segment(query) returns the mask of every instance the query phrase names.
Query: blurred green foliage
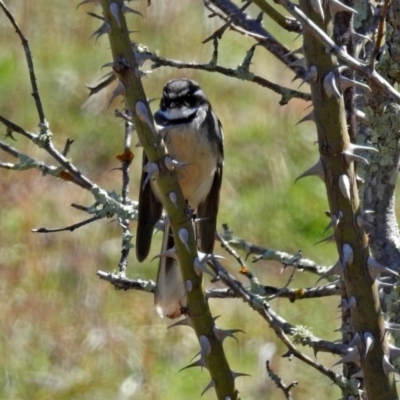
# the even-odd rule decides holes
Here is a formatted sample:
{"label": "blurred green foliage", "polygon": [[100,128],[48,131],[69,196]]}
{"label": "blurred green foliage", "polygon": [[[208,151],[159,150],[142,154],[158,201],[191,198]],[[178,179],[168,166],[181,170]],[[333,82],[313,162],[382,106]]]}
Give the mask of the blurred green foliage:
{"label": "blurred green foliage", "polygon": [[[177,373],[198,352],[198,343],[189,328],[166,329],[169,323],[156,316],[151,296],[143,293],[117,291],[96,277],[96,270],[115,271],[120,251],[120,229],[115,220],[99,221],[71,233],[33,234],[31,228],[65,226],[87,218],[83,213],[70,207],[71,203],[91,205],[91,196],[79,188],[50,177],[42,177],[38,171],[19,172],[0,170],[0,316],[0,398],[6,400],[33,399],[176,399],[199,398],[209,379],[208,373],[194,368]],[[323,184],[312,178],[294,184],[294,178],[317,160],[315,127],[309,122],[295,126],[308,104],[295,100],[281,108],[278,96],[256,85],[209,73],[166,68],[155,70],[144,82],[148,98],[159,97],[164,81],[183,76],[197,80],[208,95],[224,126],[226,155],[220,221],[229,224],[236,234],[255,243],[289,252],[303,251],[303,255],[325,265],[335,262],[335,250],[332,244],[313,245],[320,239],[327,221],[323,213],[327,206]],[[89,99],[85,84],[94,84],[108,71],[99,67],[110,60],[109,44],[104,36],[97,41],[90,37],[100,23],[86,14],[87,10],[102,13],[99,7],[84,5],[77,9],[78,1],[37,1],[14,0],[7,2],[16,20],[28,39],[34,59],[37,79],[46,114],[57,146],[62,149],[67,138],[75,140],[69,156],[89,178],[108,190],[120,190],[121,182],[115,155],[122,151],[123,123],[113,116],[113,109],[122,107],[121,98],[108,105],[112,88]],[[244,399],[284,399],[267,376],[264,363],[269,358],[272,368],[288,383],[294,380],[301,382],[293,391],[296,399],[339,398],[339,392],[323,377],[301,362],[280,357],[286,351],[263,320],[239,300],[211,300],[211,306],[221,327],[244,329],[247,334],[238,334],[238,342],[226,340],[225,347],[233,369],[250,374],[251,378],[240,378],[237,383]],[[222,24],[216,19],[209,19],[201,1],[158,0],[147,9],[145,0],[129,4],[141,11],[145,19],[128,14],[133,40],[142,42],[161,55],[182,60],[208,62],[212,54],[212,44],[200,43]],[[38,119],[33,100],[23,50],[19,40],[4,14],[0,13],[0,114],[28,130],[36,132]],[[311,326],[314,334],[332,340],[339,337],[332,331],[340,325],[335,319],[338,300],[330,299],[290,303],[284,300],[273,300],[272,307],[292,323]],[[220,44],[220,65],[232,67],[239,65],[253,41],[229,30]],[[285,85],[299,86],[297,81],[291,85],[292,74],[259,47],[252,67],[254,72]],[[266,285],[284,285],[290,273],[289,268],[282,273],[276,263],[259,262],[253,265],[249,259],[250,267]],[[154,278],[157,261],[139,265],[132,255],[128,273],[132,278]],[[15,134],[16,143],[7,138],[9,143],[33,157],[53,163],[46,154]],[[140,170],[140,151],[136,149],[131,171],[131,197],[136,199]],[[313,286],[316,277],[297,272],[292,287]],[[273,33],[295,49],[294,36],[278,30]],[[331,367],[334,358],[319,354],[319,360]],[[0,160],[13,162],[12,158],[2,152]],[[238,266],[230,259],[231,270],[237,275]],[[215,394],[211,390],[202,397],[213,400]],[[273,22],[265,19],[266,27],[273,29]]]}

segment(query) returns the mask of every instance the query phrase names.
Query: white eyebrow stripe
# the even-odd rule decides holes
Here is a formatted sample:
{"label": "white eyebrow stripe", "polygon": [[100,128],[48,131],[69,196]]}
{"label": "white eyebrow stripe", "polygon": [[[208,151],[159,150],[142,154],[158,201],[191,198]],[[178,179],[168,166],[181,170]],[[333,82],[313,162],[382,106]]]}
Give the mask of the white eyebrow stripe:
{"label": "white eyebrow stripe", "polygon": [[198,88],[193,94],[193,95],[198,96],[200,96],[205,97],[204,93],[201,88]]}

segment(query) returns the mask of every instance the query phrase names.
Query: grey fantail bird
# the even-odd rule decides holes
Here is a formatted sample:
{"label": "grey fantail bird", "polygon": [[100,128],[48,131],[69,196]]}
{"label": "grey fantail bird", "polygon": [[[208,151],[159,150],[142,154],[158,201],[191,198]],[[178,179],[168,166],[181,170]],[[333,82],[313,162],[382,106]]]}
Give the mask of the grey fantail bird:
{"label": "grey fantail bird", "polygon": [[[159,110],[155,113],[154,118],[171,158],[182,164],[176,170],[181,189],[189,207],[194,210],[199,221],[196,225],[197,239],[199,250],[208,254],[213,252],[223,168],[223,134],[222,127],[205,94],[197,83],[188,79],[178,79],[167,82],[164,88]],[[179,266],[174,258],[161,257],[157,278],[155,297],[155,303],[157,310],[162,317],[178,318],[186,308],[185,289]],[[150,184],[146,183],[148,173],[142,172],[139,200],[139,211],[136,242],[137,259],[142,262],[148,255],[155,225],[162,215],[162,205],[159,199],[159,190],[156,179],[150,178]],[[162,253],[174,246],[174,239],[168,225],[164,233]],[[143,166],[149,161],[144,153]]]}

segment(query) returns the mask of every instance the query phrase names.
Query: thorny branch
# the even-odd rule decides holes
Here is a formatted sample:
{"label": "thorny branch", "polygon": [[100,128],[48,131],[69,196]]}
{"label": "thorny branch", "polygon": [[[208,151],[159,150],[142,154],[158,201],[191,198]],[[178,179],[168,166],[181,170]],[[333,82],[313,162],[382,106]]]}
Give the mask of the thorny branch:
{"label": "thorny branch", "polygon": [[292,388],[293,388],[299,384],[295,381],[288,385],[285,384],[282,378],[281,378],[271,370],[269,359],[266,362],[266,367],[268,374],[272,381],[276,384],[278,388],[282,390],[287,400],[293,400],[293,399],[290,392]]}
{"label": "thorny branch", "polygon": [[60,175],[59,177],[73,182],[85,189],[90,190],[95,186],[87,177],[83,175],[77,167],[68,160],[64,154],[56,149],[53,144],[51,138],[51,133],[41,134],[37,135],[29,132],[0,115],[0,120],[11,132],[15,132],[20,134],[31,140],[35,144],[44,149],[57,161],[61,164],[70,175]]}
{"label": "thorny branch", "polygon": [[[213,266],[218,270],[218,277],[229,287],[224,289],[212,288],[206,290],[206,297],[210,299],[213,298],[241,298],[251,306],[254,310],[259,312],[265,320],[264,311],[260,311],[264,302],[263,297],[266,293],[264,295],[259,293],[255,294],[250,290],[245,288],[242,283],[237,280],[231,275],[218,263],[213,260]],[[290,335],[296,333],[298,337],[302,337],[298,341],[304,346],[309,346],[313,348],[315,354],[321,351],[339,355],[343,355],[347,352],[348,346],[341,344],[337,344],[324,340],[318,338],[308,332],[300,334],[297,327],[289,323],[272,311],[268,305],[269,314],[274,325],[283,332]],[[102,271],[98,271],[97,274],[100,279],[110,282],[117,289],[128,290],[133,289],[153,293],[155,288],[155,283],[150,280],[130,279],[120,274],[115,274]],[[307,297],[306,293],[308,292],[309,298],[318,297],[320,296],[313,296],[314,289],[317,291],[321,288],[312,288],[310,289],[286,289],[280,293],[280,297],[288,298],[292,301]],[[320,290],[331,291],[332,295],[337,293],[338,289],[335,285],[328,285]],[[300,291],[303,294],[299,295]],[[279,290],[274,288],[275,291]]]}
{"label": "thorny branch", "polygon": [[[133,158],[133,154],[131,151],[131,147],[133,128],[133,124],[125,119],[124,153],[117,158],[121,161],[122,167],[122,196],[121,201],[125,206],[129,201],[129,184],[130,180],[129,173],[129,169]],[[130,219],[125,219],[123,220],[119,218],[119,223],[123,231],[121,247],[121,256],[118,268],[120,274],[125,275],[128,263],[128,258],[132,245],[131,243],[132,235],[129,228]],[[124,115],[129,114],[128,109]]]}
{"label": "thorny branch", "polygon": [[[338,286],[332,283],[322,287],[304,289],[278,288],[256,284],[256,280],[248,271],[244,274],[253,281],[250,289],[246,288],[223,268],[215,259],[213,263],[218,276],[228,287],[227,289],[210,289],[205,293],[208,298],[240,297],[245,301],[265,319],[288,348],[290,353],[319,371],[341,387],[347,387],[348,383],[345,379],[299,351],[288,336],[298,333],[298,329],[276,315],[264,298],[273,297],[287,298],[293,301],[300,299],[334,295],[338,293]],[[118,289],[135,289],[150,292],[154,292],[154,282],[150,281],[132,280],[125,277],[126,266],[130,248],[129,221],[134,218],[134,213],[129,213],[124,207],[129,208],[133,203],[128,199],[129,173],[132,126],[127,120],[123,154],[120,159],[122,166],[122,198],[118,199],[108,196],[103,190],[96,200],[103,199],[104,206],[113,201],[120,204],[126,212],[118,214],[123,233],[121,256],[119,267],[119,274],[112,274],[99,271],[98,276],[102,279],[109,281]],[[68,151],[60,152],[54,147],[44,114],[36,82],[31,54],[28,43],[9,12],[1,0],[0,5],[15,28],[20,37],[25,50],[35,101],[41,125],[41,134],[37,135],[26,131],[0,115],[0,120],[10,131],[19,133],[45,149],[62,167],[70,175],[70,181],[88,190],[99,193],[100,189],[80,172],[66,157]],[[210,2],[226,13],[217,15],[227,21],[223,28],[211,35],[220,37],[229,26],[241,33],[250,35],[262,46],[271,51],[287,64],[297,60],[290,52],[277,42],[262,28],[260,23],[247,17],[243,12],[233,14],[225,8],[231,2],[227,1],[209,1],[206,6],[211,8]],[[204,70],[254,82],[283,96],[282,105],[293,97],[309,101],[311,95],[280,86],[247,71],[231,69],[209,64],[187,63],[160,57],[153,57],[153,69],[163,66]],[[314,27],[308,19],[304,20],[300,10],[286,1],[279,1],[296,15],[297,21],[291,21],[294,27],[302,25],[311,30],[345,63],[351,66],[361,74],[370,77],[372,81],[398,101],[400,95],[377,74],[361,63],[344,53],[325,34]],[[232,247],[241,248],[248,254],[256,254],[255,262],[259,259],[273,259],[281,261],[285,266],[294,264],[295,256],[274,252],[236,238],[222,239],[225,248],[234,256],[242,268],[247,268],[242,259],[233,251]],[[310,334],[302,334],[300,344],[311,346],[315,352],[324,351],[342,355],[347,352],[347,346],[333,343],[319,339]],[[320,275],[327,269],[301,257],[296,262],[296,268],[303,269]],[[57,232],[63,230],[73,230],[105,216],[96,216],[68,227],[55,229],[39,228],[36,232]],[[24,157],[22,153],[0,140],[0,148],[20,160]],[[15,168],[16,164],[0,163],[0,168]],[[53,167],[42,164],[36,168],[51,171]],[[257,292],[252,291],[257,287]]]}
{"label": "thorny branch", "polygon": [[226,23],[212,34],[212,35],[205,39],[202,43],[204,44],[211,40],[218,39],[222,38],[222,36],[225,32],[235,21],[235,19],[240,17],[244,11],[246,9],[247,9],[252,2],[251,1],[247,1],[237,12],[231,15],[226,19]]}
{"label": "thorny branch", "polygon": [[159,57],[154,57],[152,68],[155,69],[164,66],[173,67],[179,69],[193,69],[219,73],[229,77],[233,77],[244,80],[256,83],[261,86],[269,89],[282,96],[280,103],[282,105],[286,104],[292,98],[298,98],[307,101],[311,100],[310,94],[302,92],[292,89],[283,87],[257,75],[253,74],[248,71],[223,67],[211,64],[200,64],[196,62],[185,62]]}
{"label": "thorny branch", "polygon": [[287,335],[294,335],[297,341],[304,345],[310,345],[314,350],[314,352],[323,351],[328,351],[334,354],[345,354],[348,349],[347,345],[334,344],[327,341],[320,341],[307,331],[300,329],[289,324],[275,313],[264,299],[254,294],[247,289],[229,273],[225,269],[215,258],[212,263],[216,273],[226,285],[241,296],[242,300],[247,303],[264,318],[282,341],[287,347],[291,354],[303,361],[330,379],[337,385],[347,390],[351,390],[351,386],[345,378],[322,365],[298,350]]}
{"label": "thorny branch", "polygon": [[[90,219],[66,228],[61,228],[61,230],[76,228],[103,217],[105,215],[116,213],[119,217],[124,218],[128,216],[135,218],[135,210],[127,197],[129,180],[128,172],[128,168],[131,158],[127,157],[122,161],[124,174],[123,185],[123,200],[119,205],[115,195],[106,193],[91,181],[71,162],[66,158],[71,142],[67,143],[63,151],[57,150],[52,141],[52,134],[49,129],[48,124],[45,118],[39,92],[36,83],[36,79],[32,57],[29,45],[22,32],[16,23],[15,20],[2,1],[0,0],[0,6],[16,30],[22,41],[30,74],[30,79],[33,90],[33,94],[40,119],[40,134],[36,134],[29,132],[6,118],[0,115],[0,120],[7,128],[9,135],[13,132],[19,133],[31,141],[38,146],[46,150],[62,167],[48,166],[42,162],[37,161],[18,151],[2,141],[0,142],[2,149],[15,157],[19,158],[19,164],[4,163],[0,163],[0,168],[13,169],[19,169],[36,168],[41,170],[44,175],[49,174],[70,182],[74,183],[83,188],[91,191],[97,202],[104,206],[103,210],[95,217]],[[125,136],[125,149],[130,146],[130,133]],[[60,230],[47,230],[53,232]],[[125,152],[124,154],[133,154]]]}
{"label": "thorny branch", "polygon": [[303,13],[299,8],[299,7],[288,0],[275,0],[290,12],[302,25],[306,29],[329,50],[332,54],[336,55],[343,64],[353,69],[388,96],[398,103],[400,103],[400,93],[380,75],[374,70],[364,63],[352,57],[343,49],[339,46],[320,28]]}
{"label": "thorny branch", "polygon": [[[295,65],[298,58],[285,46],[273,37],[262,25],[260,20],[253,19],[250,15],[243,13],[238,14],[239,7],[229,0],[212,0],[208,1],[205,1],[205,6],[213,12],[212,16],[217,15],[225,20],[231,15],[236,15],[233,27],[238,27],[242,29],[242,33],[246,34],[246,32],[250,33],[259,44],[259,45],[267,50],[295,73],[299,78],[303,79],[306,77],[304,68]],[[295,20],[291,20],[289,24],[293,27],[293,31],[299,31],[301,28],[300,24]]]}
{"label": "thorny branch", "polygon": [[323,276],[330,268],[316,264],[314,261],[301,257],[298,261],[294,255],[279,251],[262,247],[258,245],[249,242],[234,235],[225,223],[223,226],[223,232],[219,235],[232,247],[241,250],[246,254],[246,258],[250,255],[254,254],[255,256],[252,262],[256,262],[260,260],[265,260],[278,261],[282,263],[284,267],[293,266],[293,262],[296,261],[296,268],[299,270],[303,270],[321,276]]}

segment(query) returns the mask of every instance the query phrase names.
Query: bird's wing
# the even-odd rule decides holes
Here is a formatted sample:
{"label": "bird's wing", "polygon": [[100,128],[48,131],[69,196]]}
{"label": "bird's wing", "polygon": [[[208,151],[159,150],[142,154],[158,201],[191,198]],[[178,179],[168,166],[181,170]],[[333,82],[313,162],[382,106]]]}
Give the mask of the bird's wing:
{"label": "bird's wing", "polygon": [[201,252],[208,253],[212,253],[214,248],[215,237],[219,204],[219,200],[223,169],[222,162],[217,168],[209,194],[206,198],[198,207],[197,212],[197,216],[199,219],[197,226],[197,233],[199,241],[199,247]]}
{"label": "bird's wing", "polygon": [[214,126],[219,126],[216,135],[219,140],[218,149],[220,157],[210,191],[206,198],[197,208],[197,217],[199,218],[199,222],[197,225],[197,236],[199,241],[198,245],[201,251],[205,253],[212,253],[214,248],[218,212],[220,195],[220,190],[222,182],[224,153],[223,144],[223,129],[219,120],[213,112],[208,115],[214,119]]}
{"label": "bird's wing", "polygon": [[[161,217],[162,213],[162,204],[158,201],[153,192],[149,180],[146,182],[147,173],[142,170],[139,195],[138,217],[138,221],[136,239],[136,254],[138,261],[142,261],[147,257],[150,250],[154,226]],[[145,166],[148,161],[147,156],[143,152],[143,166]]]}

